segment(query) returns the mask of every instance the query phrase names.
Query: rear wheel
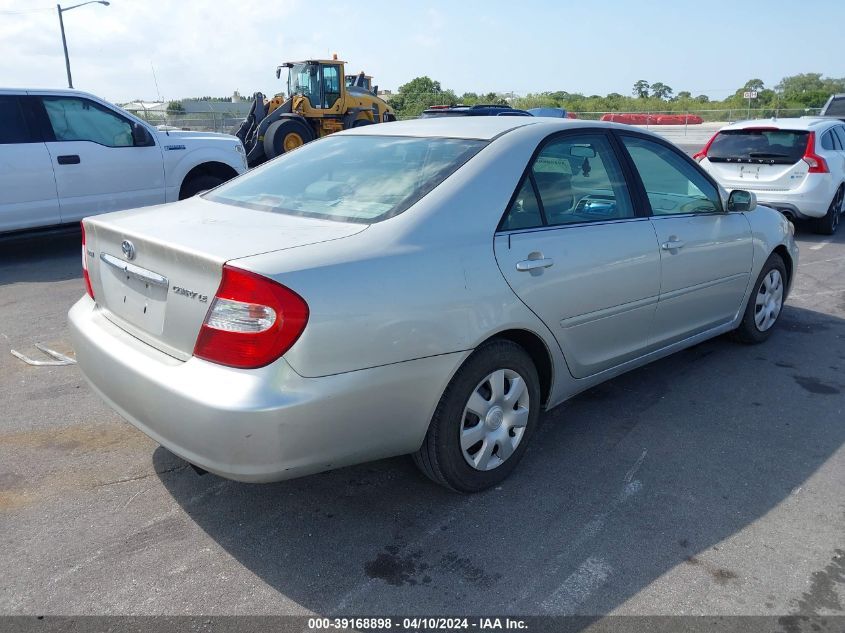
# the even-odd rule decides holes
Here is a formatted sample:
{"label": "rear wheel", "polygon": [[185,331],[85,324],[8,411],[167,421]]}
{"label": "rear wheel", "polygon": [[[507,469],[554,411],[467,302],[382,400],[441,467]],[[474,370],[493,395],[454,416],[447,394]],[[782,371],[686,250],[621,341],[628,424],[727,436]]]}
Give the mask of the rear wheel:
{"label": "rear wheel", "polygon": [[845,189],[840,188],[837,192],[825,216],[817,219],[815,229],[817,233],[825,235],[834,235],[837,229],[842,211],[843,197],[845,194]]}
{"label": "rear wheel", "polygon": [[781,257],[777,254],[773,253],[766,262],[754,286],[754,290],[749,298],[741,324],[734,332],[734,338],[741,342],[749,344],[760,343],[768,338],[781,313],[785,296],[787,280],[786,267]]}
{"label": "rear wheel", "polygon": [[367,119],[359,119],[355,121],[354,121],[352,125],[353,128],[362,127],[362,126],[371,125],[373,122]]}
{"label": "rear wheel", "polygon": [[269,126],[264,136],[264,150],[268,160],[293,150],[314,139],[314,134],[310,127],[301,120],[289,118],[282,118]]}
{"label": "rear wheel", "polygon": [[478,348],[457,372],[443,394],[431,422],[422,446],[413,457],[418,467],[432,480],[453,490],[466,493],[480,491],[503,481],[516,466],[523,455],[537,422],[541,405],[538,373],[530,357],[522,347],[510,341],[499,340],[490,342]]}

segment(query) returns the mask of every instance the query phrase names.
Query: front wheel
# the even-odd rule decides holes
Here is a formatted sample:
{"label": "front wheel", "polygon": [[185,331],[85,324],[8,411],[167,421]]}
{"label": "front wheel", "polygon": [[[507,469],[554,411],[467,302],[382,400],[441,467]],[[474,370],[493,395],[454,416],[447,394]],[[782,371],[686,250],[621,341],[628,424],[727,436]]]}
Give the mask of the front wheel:
{"label": "front wheel", "polygon": [[179,199],[181,200],[192,197],[215,187],[225,182],[226,179],[206,174],[200,174],[192,177],[188,180],[184,182],[180,190],[180,194]]}
{"label": "front wheel", "polygon": [[787,280],[786,267],[781,257],[773,252],[765,263],[747,303],[744,315],[739,327],[734,332],[734,338],[741,342],[749,344],[761,343],[768,338],[781,313],[785,296]]}
{"label": "front wheel", "polygon": [[421,448],[413,457],[418,467],[432,480],[453,490],[467,493],[480,491],[497,484],[506,478],[522,458],[539,416],[541,401],[538,373],[530,357],[521,346],[507,340],[496,340],[479,347],[464,363],[447,387],[438,405]]}
{"label": "front wheel", "polygon": [[301,120],[292,118],[282,118],[270,124],[265,133],[263,142],[265,155],[271,159],[293,150],[313,140],[315,136],[310,127]]}

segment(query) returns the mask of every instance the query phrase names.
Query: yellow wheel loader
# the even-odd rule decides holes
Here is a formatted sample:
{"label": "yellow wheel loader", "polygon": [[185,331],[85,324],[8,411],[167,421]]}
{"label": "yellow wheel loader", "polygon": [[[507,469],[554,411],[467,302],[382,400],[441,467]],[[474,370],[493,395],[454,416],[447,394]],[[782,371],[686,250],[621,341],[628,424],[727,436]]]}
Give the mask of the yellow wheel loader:
{"label": "yellow wheel loader", "polygon": [[345,84],[344,61],[338,61],[336,54],[332,60],[313,60],[285,63],[277,68],[276,74],[279,79],[283,68],[288,68],[287,99],[280,94],[267,101],[262,93],[256,93],[248,115],[236,133],[246,148],[248,166],[253,167],[320,137],[348,128],[397,120],[395,114],[388,104],[377,96],[375,92],[363,87],[362,82],[356,80],[350,85]]}

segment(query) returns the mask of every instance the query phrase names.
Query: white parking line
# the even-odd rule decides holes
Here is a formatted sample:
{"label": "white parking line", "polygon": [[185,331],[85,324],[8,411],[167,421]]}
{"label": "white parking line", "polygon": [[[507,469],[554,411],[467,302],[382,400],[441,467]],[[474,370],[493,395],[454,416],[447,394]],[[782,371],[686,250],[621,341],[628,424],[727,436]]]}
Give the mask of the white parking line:
{"label": "white parking line", "polygon": [[559,587],[541,605],[544,611],[558,615],[573,615],[579,605],[583,604],[592,594],[597,589],[605,583],[612,572],[612,568],[602,558],[590,557],[581,564],[576,571],[569,575]]}
{"label": "white parking line", "polygon": [[809,250],[820,250],[826,246],[827,244],[831,243],[832,240],[828,239],[809,247]]}
{"label": "white parking line", "polygon": [[823,263],[827,263],[840,260],[845,259],[845,255],[822,260],[815,260],[807,262],[803,262],[799,263],[799,269],[807,266],[819,264]]}

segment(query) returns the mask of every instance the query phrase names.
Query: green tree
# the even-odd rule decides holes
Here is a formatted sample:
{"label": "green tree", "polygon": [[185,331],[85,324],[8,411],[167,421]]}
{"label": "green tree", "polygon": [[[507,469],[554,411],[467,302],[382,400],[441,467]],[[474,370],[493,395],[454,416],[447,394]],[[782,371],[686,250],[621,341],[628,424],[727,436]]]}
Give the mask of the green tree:
{"label": "green tree", "polygon": [[643,99],[648,98],[649,94],[650,84],[645,80],[641,79],[634,84],[632,94],[636,97]]}
{"label": "green tree", "polygon": [[751,79],[746,82],[741,90],[744,91],[762,91],[765,86],[763,81],[758,78],[754,78],[756,79]]}
{"label": "green tree", "polygon": [[658,99],[663,100],[667,99],[671,97],[673,92],[672,88],[665,84],[661,82],[656,82],[651,85],[652,96]]}
{"label": "green tree", "polygon": [[167,103],[166,112],[169,114],[177,114],[184,113],[185,109],[181,101],[174,100]]}
{"label": "green tree", "polygon": [[845,89],[845,79],[838,79],[830,78],[822,79],[821,73],[804,73],[796,75],[784,77],[775,89],[780,97],[785,101],[795,103],[805,107],[819,107],[823,105],[831,93]]}
{"label": "green tree", "polygon": [[457,97],[453,91],[443,89],[439,81],[433,80],[426,76],[414,78],[407,83],[400,86],[397,93],[391,100],[391,104],[394,108],[399,118],[411,118],[419,116],[425,108],[435,105],[455,105],[458,101]]}
{"label": "green tree", "polygon": [[691,92],[687,91],[681,91],[677,93],[677,99],[680,100],[688,100],[692,98]]}

